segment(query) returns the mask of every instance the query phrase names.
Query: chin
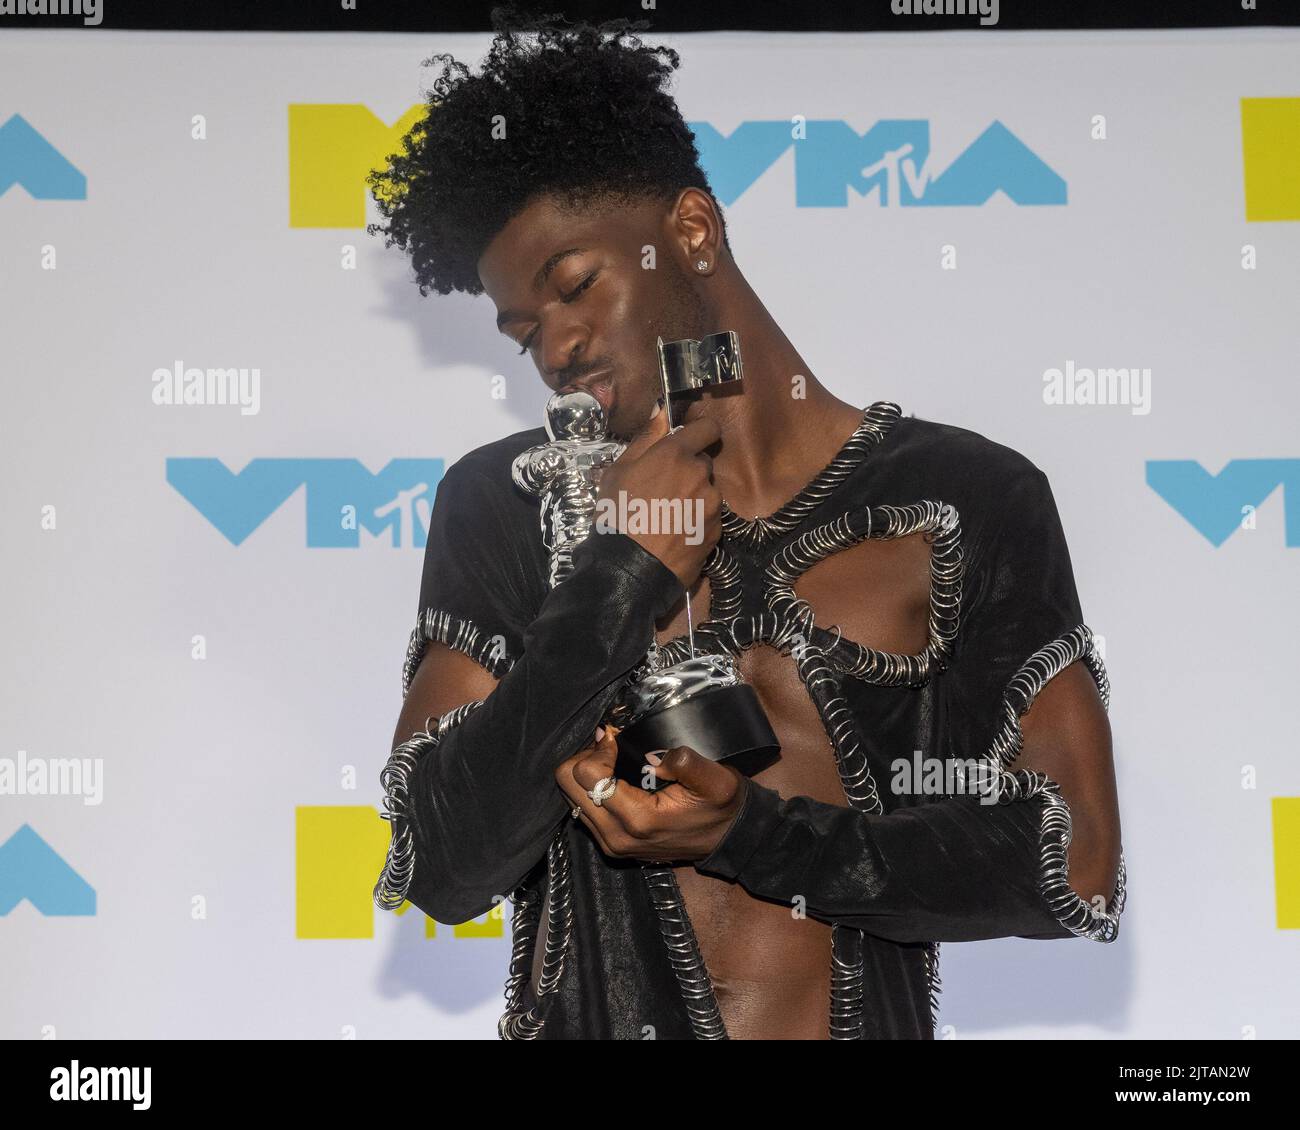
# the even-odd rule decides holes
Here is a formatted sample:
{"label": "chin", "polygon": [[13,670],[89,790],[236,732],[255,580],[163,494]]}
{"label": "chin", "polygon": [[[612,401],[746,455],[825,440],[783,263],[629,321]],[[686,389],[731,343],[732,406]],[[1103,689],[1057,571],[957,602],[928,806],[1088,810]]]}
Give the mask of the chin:
{"label": "chin", "polygon": [[610,421],[608,432],[609,438],[615,441],[626,444],[630,442],[641,429],[635,425],[628,426],[621,417],[617,416]]}
{"label": "chin", "polygon": [[628,442],[644,429],[654,408],[655,401],[651,400],[648,406],[636,405],[616,405],[609,419],[609,435],[621,442]]}

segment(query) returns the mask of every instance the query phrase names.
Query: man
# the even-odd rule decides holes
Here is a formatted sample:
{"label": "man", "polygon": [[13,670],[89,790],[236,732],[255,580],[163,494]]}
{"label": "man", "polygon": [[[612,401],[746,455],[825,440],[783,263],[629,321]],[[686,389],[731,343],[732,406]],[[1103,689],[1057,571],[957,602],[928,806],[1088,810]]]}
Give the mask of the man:
{"label": "man", "polygon": [[[640,43],[624,21],[568,28],[544,21],[499,32],[480,76],[446,58],[426,116],[373,184],[387,223],[376,228],[411,255],[422,292],[488,294],[501,332],[530,354],[548,388],[591,391],[628,447],[599,483],[602,498],[699,500],[705,533],[594,532],[574,550],[572,575],[550,590],[536,503],[511,484],[512,459],[546,437],[536,428],[471,451],[445,473],[433,508],[417,622],[403,675],[405,699],[384,781],[395,836],[375,900],[392,909],[406,898],[440,922],[469,921],[510,896],[516,907],[502,1038],[933,1038],[940,942],[1012,936],[1114,940],[1125,898],[1104,669],[1081,615],[1066,543],[1046,477],[1024,456],[964,429],[917,419],[883,398],[863,410],[837,399],[816,378],[741,274],[686,124],[663,86],[678,56]],[[600,726],[621,684],[656,639],[670,648],[686,629],[684,592],[693,593],[698,649],[735,655],[782,742],[779,761],[748,778],[685,747],[648,758],[664,788],[614,785],[615,731]],[[724,331],[738,332],[746,377],[737,392],[697,397],[671,435],[659,399],[656,344]]]}

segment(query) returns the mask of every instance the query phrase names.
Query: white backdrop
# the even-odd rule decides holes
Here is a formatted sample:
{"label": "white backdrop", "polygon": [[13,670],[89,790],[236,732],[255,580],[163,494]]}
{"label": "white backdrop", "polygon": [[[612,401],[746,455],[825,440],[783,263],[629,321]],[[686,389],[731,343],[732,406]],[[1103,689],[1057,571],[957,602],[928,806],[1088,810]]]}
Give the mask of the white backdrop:
{"label": "white backdrop", "polygon": [[[311,529],[338,528],[339,464],[255,463],[288,485],[231,491],[270,510],[237,544],[213,520],[221,511],[168,482],[168,460],[215,459],[234,474],[254,460],[357,460],[375,474],[393,459],[452,461],[474,446],[540,422],[542,382],[493,327],[489,298],[418,296],[406,259],[360,229],[290,226],[289,105],[362,104],[389,125],[421,100],[425,57],[444,49],[477,65],[491,37],[125,33],[91,30],[0,35],[0,128],[16,113],[86,177],[85,200],[32,199],[21,172],[35,165],[76,180],[12,122],[0,139],[0,204],[4,484],[0,757],[12,766],[82,758],[92,773],[73,795],[0,795],[0,1037],[495,1037],[509,942],[495,923],[479,938],[374,910],[368,900],[387,842],[378,780],[400,705],[400,668],[417,605],[424,533],[419,525],[337,546],[309,545]],[[675,90],[687,120],[729,134],[744,121],[833,120],[863,134],[880,120],[929,122],[931,173],[942,173],[996,120],[1065,182],[1068,203],[905,206],[848,191],[841,207],[798,206],[793,147],[724,207],[739,265],[820,379],[856,405],[892,398],[908,413],[964,426],[1020,450],[1049,474],[1066,528],[1086,620],[1105,640],[1130,896],[1117,943],[1004,941],[944,946],[940,1023],[959,1038],[1300,1036],[1300,858],[1297,799],[1296,597],[1300,549],[1287,546],[1281,488],[1218,547],[1147,483],[1148,460],[1196,460],[1213,477],[1230,459],[1297,459],[1300,223],[1246,219],[1242,98],[1300,98],[1300,31],[1256,32],[646,36],[684,53]],[[184,366],[257,368],[259,407],[154,404],[154,370]],[[1044,404],[1043,373],[1064,366],[1150,369],[1150,406]],[[420,482],[431,499],[437,464],[415,463],[378,489],[378,502]],[[323,517],[312,525],[297,474],[315,484]]]}

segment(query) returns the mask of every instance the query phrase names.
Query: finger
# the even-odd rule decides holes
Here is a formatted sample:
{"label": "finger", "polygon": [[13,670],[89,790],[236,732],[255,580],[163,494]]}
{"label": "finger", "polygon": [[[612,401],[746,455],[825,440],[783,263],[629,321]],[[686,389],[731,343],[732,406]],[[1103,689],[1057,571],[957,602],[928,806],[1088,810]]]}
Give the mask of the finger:
{"label": "finger", "polygon": [[[633,783],[615,777],[614,792],[603,800],[599,810],[612,816],[626,832],[639,825],[639,821],[653,812],[654,802],[651,793]],[[589,794],[602,779],[614,777],[618,751],[616,740],[607,732],[606,740],[573,767],[573,777],[588,802],[583,805],[584,811],[595,806]]]}
{"label": "finger", "polygon": [[578,781],[574,774],[576,767],[586,759],[586,751],[565,762],[557,769],[556,776],[557,783],[567,799],[570,807],[579,809],[578,817],[593,835],[605,855],[613,855],[606,836],[620,829],[619,823],[604,811],[602,807],[597,807],[585,788]]}
{"label": "finger", "polygon": [[586,791],[591,785],[583,785],[577,774],[580,766],[599,749],[608,738],[608,733],[596,745],[582,749],[559,765],[555,772],[556,783],[575,805],[585,802],[591,803]]}
{"label": "finger", "polygon": [[720,426],[715,418],[708,416],[701,416],[682,425],[670,434],[664,437],[660,442],[678,444],[686,451],[693,454],[699,453],[719,440],[721,436]]}
{"label": "finger", "polygon": [[560,764],[555,771],[555,778],[558,786],[568,795],[575,784],[572,773],[573,768],[584,754],[580,752]]}
{"label": "finger", "polygon": [[641,457],[652,446],[670,433],[668,414],[666,408],[661,407],[657,414],[647,421],[641,430],[632,439],[618,459],[634,460]]}
{"label": "finger", "polygon": [[583,751],[576,759],[572,771],[572,777],[583,790],[590,790],[603,778],[613,776],[617,758],[617,743],[612,732],[607,729],[600,740],[588,750]]}
{"label": "finger", "polygon": [[595,729],[590,743],[575,752],[558,766],[555,772],[557,782],[563,787],[572,785],[574,781],[573,774],[574,768],[602,745],[609,735],[607,729],[599,724]]}
{"label": "finger", "polygon": [[699,796],[706,798],[724,798],[730,792],[730,779],[732,771],[689,748],[683,746],[660,752],[660,763],[654,766],[656,775],[661,780],[674,781]]}
{"label": "finger", "polygon": [[591,834],[604,854],[611,857],[614,855],[604,837],[602,829],[590,815],[587,810],[580,810],[578,818]]}
{"label": "finger", "polygon": [[[567,775],[571,772],[573,766],[586,757],[606,739],[607,729],[604,725],[597,725],[590,743],[579,750],[557,767],[556,772],[557,782],[563,783],[560,776],[565,774],[565,779],[569,779]],[[617,734],[617,728],[612,733]]]}

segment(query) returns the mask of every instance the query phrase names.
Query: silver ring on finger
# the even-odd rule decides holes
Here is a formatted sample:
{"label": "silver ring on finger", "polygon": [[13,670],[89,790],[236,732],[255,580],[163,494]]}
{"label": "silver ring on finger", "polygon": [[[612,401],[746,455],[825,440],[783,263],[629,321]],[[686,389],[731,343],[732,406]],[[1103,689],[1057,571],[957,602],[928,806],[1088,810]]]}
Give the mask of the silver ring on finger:
{"label": "silver ring on finger", "polygon": [[602,807],[604,801],[612,797],[616,789],[617,783],[616,779],[612,777],[603,777],[587,794],[597,807]]}

